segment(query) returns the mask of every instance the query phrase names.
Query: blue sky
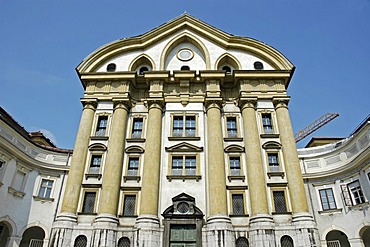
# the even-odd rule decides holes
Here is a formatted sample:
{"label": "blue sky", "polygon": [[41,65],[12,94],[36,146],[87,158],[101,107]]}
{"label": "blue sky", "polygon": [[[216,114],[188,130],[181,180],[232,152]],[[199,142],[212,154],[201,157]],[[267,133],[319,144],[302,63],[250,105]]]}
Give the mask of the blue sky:
{"label": "blue sky", "polygon": [[[283,53],[297,67],[287,93],[292,97],[289,107],[294,130],[298,131],[327,112],[338,112],[340,116],[314,134],[316,136],[346,137],[369,114],[370,52],[370,0],[254,0],[214,1],[209,0],[135,1],[101,1],[85,0],[73,1],[69,0],[59,1],[34,0],[30,1],[2,1],[0,11],[0,105],[14,117],[28,131],[42,130],[61,148],[73,148],[82,108],[79,100],[83,95],[83,89],[75,71],[76,66],[89,54],[99,47],[111,41],[144,33],[186,12],[230,34],[251,37],[269,44]],[[297,145],[302,147],[310,138],[306,139]]]}

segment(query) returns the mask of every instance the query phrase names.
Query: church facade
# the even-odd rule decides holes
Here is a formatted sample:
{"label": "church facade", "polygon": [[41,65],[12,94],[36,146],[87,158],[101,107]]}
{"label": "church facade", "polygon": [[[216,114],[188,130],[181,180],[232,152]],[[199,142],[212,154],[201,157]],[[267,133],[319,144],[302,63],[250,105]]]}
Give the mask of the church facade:
{"label": "church facade", "polygon": [[[287,90],[294,72],[294,65],[279,51],[258,40],[227,34],[187,14],[184,14],[142,35],[115,41],[99,48],[86,57],[76,69],[84,89],[82,114],[72,158],[69,151],[49,148],[49,152],[56,152],[63,160],[63,170],[58,162],[48,167],[58,185],[52,192],[59,191],[61,196],[56,200],[47,200],[54,214],[46,215],[43,240],[42,245],[63,247],[102,246],[169,246],[178,247],[279,246],[283,247],[298,246],[367,246],[370,222],[368,202],[370,198],[369,142],[370,134],[368,121],[363,124],[352,137],[322,146],[297,150],[288,110],[289,98]],[[0,216],[0,223],[9,239],[2,240],[10,246],[22,246],[21,241],[24,231],[16,230],[15,222]],[[40,193],[44,180],[35,175],[41,185],[31,187],[30,194]],[[47,159],[35,163],[35,171],[46,169],[43,165],[51,162]],[[353,217],[359,220],[347,225],[352,231],[346,230],[346,222]],[[348,204],[342,204],[341,195],[346,195]],[[2,148],[8,158],[12,150]],[[3,161],[4,168],[11,165]],[[5,210],[4,215],[13,215]],[[41,193],[40,200],[47,195]]]}

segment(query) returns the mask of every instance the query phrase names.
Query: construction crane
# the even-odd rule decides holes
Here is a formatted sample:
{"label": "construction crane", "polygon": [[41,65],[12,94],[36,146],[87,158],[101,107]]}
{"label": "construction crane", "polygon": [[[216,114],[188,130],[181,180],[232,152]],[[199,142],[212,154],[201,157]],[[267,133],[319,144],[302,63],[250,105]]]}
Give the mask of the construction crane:
{"label": "construction crane", "polygon": [[297,143],[320,128],[328,123],[340,115],[337,113],[326,113],[318,119],[306,127],[295,134],[295,139],[296,143]]}

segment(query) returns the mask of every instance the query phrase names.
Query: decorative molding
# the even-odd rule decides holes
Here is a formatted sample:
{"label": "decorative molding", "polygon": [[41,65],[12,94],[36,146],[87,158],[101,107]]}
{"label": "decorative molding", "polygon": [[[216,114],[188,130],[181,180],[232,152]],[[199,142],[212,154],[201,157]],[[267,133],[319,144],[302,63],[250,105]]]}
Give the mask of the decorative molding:
{"label": "decorative molding", "polygon": [[170,147],[166,147],[165,150],[168,152],[201,152],[203,151],[203,147],[199,147],[185,142],[181,142],[183,143],[180,143]]}
{"label": "decorative molding", "polygon": [[273,141],[269,141],[265,143],[261,146],[265,149],[281,149],[282,145],[280,143]]}
{"label": "decorative molding", "polygon": [[141,147],[136,145],[134,146],[130,146],[125,149],[125,153],[143,153],[146,151]]}
{"label": "decorative molding", "polygon": [[233,144],[228,146],[224,149],[225,154],[226,153],[243,153],[245,150],[245,148],[239,145]]}

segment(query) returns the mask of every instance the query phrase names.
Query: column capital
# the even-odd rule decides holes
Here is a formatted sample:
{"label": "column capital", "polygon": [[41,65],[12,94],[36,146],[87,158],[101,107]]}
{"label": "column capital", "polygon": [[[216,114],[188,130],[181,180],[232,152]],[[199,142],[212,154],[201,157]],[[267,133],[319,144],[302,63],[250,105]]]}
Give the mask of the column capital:
{"label": "column capital", "polygon": [[155,108],[160,109],[162,112],[162,110],[164,107],[165,103],[163,99],[161,98],[158,98],[154,99],[147,99],[146,105],[147,103],[147,107],[150,111],[150,109]]}
{"label": "column capital", "polygon": [[127,111],[132,107],[132,103],[130,99],[124,98],[114,98],[112,99],[114,106],[114,110],[119,109],[123,109]]}
{"label": "column capital", "polygon": [[275,107],[275,109],[282,108],[288,108],[288,104],[290,100],[290,97],[274,97],[273,99],[273,103]]}
{"label": "column capital", "polygon": [[95,110],[97,106],[98,101],[97,98],[81,98],[81,102],[83,106],[84,109],[90,109]]}
{"label": "column capital", "polygon": [[257,99],[256,97],[250,98],[240,98],[238,102],[238,104],[241,109],[242,110],[246,108],[251,108],[255,109],[257,104]]}
{"label": "column capital", "polygon": [[216,98],[214,99],[206,99],[205,102],[206,111],[207,111],[212,108],[214,108],[221,109],[222,107],[222,99],[220,98]]}

